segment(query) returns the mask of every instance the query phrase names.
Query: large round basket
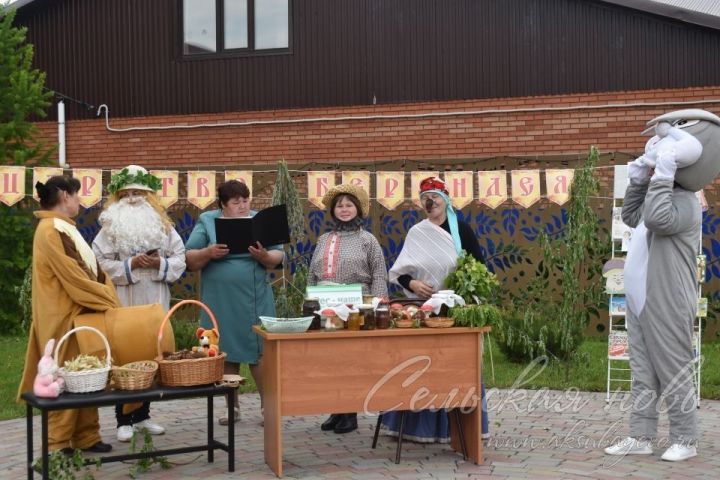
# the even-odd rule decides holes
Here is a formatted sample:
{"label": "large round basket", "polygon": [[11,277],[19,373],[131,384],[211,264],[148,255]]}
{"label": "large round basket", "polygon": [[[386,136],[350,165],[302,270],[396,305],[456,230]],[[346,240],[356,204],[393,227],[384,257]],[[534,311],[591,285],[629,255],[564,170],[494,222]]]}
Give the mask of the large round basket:
{"label": "large round basket", "polygon": [[72,393],[85,393],[103,390],[107,384],[111,358],[110,351],[110,347],[106,338],[100,331],[94,328],[86,326],[81,326],[68,331],[60,340],[57,344],[55,349],[54,356],[55,361],[58,365],[60,347],[70,335],[78,331],[87,330],[95,333],[101,337],[106,349],[106,367],[88,370],[78,371],[66,371],[65,368],[60,368],[57,373],[64,379],[66,391]]}
{"label": "large round basket", "polygon": [[152,384],[156,373],[158,369],[158,363],[151,360],[145,360],[143,361],[131,362],[119,367],[115,366],[112,367],[112,380],[114,388],[120,390],[141,390],[149,388]]}
{"label": "large round basket", "polygon": [[159,379],[160,383],[167,386],[192,386],[210,384],[219,381],[223,378],[225,353],[212,357],[207,357],[194,359],[168,360],[163,359],[160,344],[165,325],[176,310],[184,304],[197,304],[207,313],[219,335],[219,327],[212,311],[204,304],[195,300],[183,300],[172,307],[165,316],[158,333],[158,356],[157,360],[160,374]]}

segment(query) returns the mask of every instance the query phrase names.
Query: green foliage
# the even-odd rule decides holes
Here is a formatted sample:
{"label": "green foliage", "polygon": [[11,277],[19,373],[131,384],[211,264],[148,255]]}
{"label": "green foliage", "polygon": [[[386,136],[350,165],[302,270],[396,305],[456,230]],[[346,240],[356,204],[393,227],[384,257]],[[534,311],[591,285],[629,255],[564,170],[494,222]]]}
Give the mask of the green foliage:
{"label": "green foliage", "polygon": [[[33,115],[39,118],[44,117],[53,93],[44,90],[45,74],[32,68],[33,46],[26,43],[26,29],[12,26],[16,11],[0,7],[0,165],[24,165],[30,161],[42,163],[46,162],[52,152],[36,141],[37,127],[28,119]],[[22,316],[17,294],[27,267],[30,263],[30,255],[32,244],[32,216],[17,204],[11,207],[0,205],[0,221],[2,225],[0,232],[0,243],[3,247],[0,256],[0,304],[4,305],[0,313],[0,330],[3,334],[16,333],[22,330]]]}
{"label": "green foliage", "polygon": [[[83,480],[92,480],[95,478],[90,469],[85,464],[85,459],[81,450],[75,449],[72,455],[66,455],[60,450],[53,451],[49,454],[48,461],[49,478],[56,480],[74,480],[77,478],[76,474],[80,474]],[[33,468],[39,472],[42,466],[41,458],[36,458],[33,463]],[[98,458],[92,464],[99,468],[102,461]]]}
{"label": "green foliage", "polygon": [[3,273],[0,277],[0,303],[3,307],[0,311],[0,331],[4,335],[20,333],[23,329],[23,311],[18,301],[20,289],[24,279],[26,271],[31,263],[33,228],[30,214],[16,206],[12,207],[0,204],[0,217],[2,224],[0,231],[0,243],[3,247],[0,251],[0,269]]}
{"label": "green foliage", "polygon": [[22,314],[21,321],[21,327],[23,332],[28,332],[32,319],[32,272],[31,259],[30,264],[26,269],[22,283],[20,287],[16,287],[18,302]]}
{"label": "green foliage", "polygon": [[[305,237],[305,218],[302,204],[298,195],[286,162],[283,160],[278,163],[278,170],[272,196],[272,205],[286,204],[291,243],[285,247],[286,258],[289,259],[283,272],[281,285],[273,285],[274,292],[276,312],[277,317],[298,317],[301,313],[302,305],[306,291],[308,271],[307,259],[294,257],[296,250],[294,246]],[[295,269],[293,275],[288,271],[291,264],[295,263]]]}
{"label": "green foliage", "polygon": [[592,315],[597,315],[598,310],[605,300],[601,278],[602,263],[607,254],[608,246],[599,233],[599,220],[596,212],[590,204],[590,199],[598,196],[599,184],[593,174],[598,158],[598,150],[592,147],[583,166],[576,170],[571,190],[567,224],[559,236],[552,240],[542,233],[539,238],[544,257],[534,278],[525,289],[511,296],[511,305],[503,315],[495,330],[501,350],[513,361],[528,361],[543,355],[563,361],[568,375],[571,361],[584,340],[583,333]]}
{"label": "green foliage", "polygon": [[499,283],[494,273],[491,273],[483,263],[477,260],[465,251],[463,251],[458,259],[457,268],[445,280],[446,287],[455,291],[455,293],[463,298],[467,304],[480,304],[490,302],[494,302],[496,299]]}
{"label": "green foliage", "polygon": [[[164,470],[172,468],[172,467],[166,457],[152,457],[148,458],[141,458],[129,468],[129,476],[134,479],[138,477],[138,474],[148,472],[154,464],[158,464]],[[151,434],[144,427],[141,432],[143,437],[143,444],[139,451],[141,453],[150,453],[155,451]],[[137,434],[134,434],[131,439],[130,448],[130,453],[137,453]]]}
{"label": "green foliage", "polygon": [[162,183],[160,179],[151,173],[144,173],[139,171],[135,174],[130,174],[128,168],[123,168],[120,172],[112,177],[111,181],[108,185],[107,189],[110,194],[114,194],[115,193],[124,187],[131,184],[140,184],[152,189],[154,191],[159,191],[162,187]]}
{"label": "green foliage", "polygon": [[53,92],[44,90],[45,74],[32,68],[33,54],[33,46],[26,42],[26,29],[13,26],[15,10],[0,8],[0,164],[24,165],[31,160],[47,160],[51,152],[40,143],[35,141],[37,129],[28,119],[33,115],[41,118],[46,116],[45,110],[49,107]]}
{"label": "green foliage", "polygon": [[470,304],[460,307],[460,306],[451,308],[448,315],[455,320],[455,326],[474,327],[482,327],[490,325],[495,325],[501,318],[501,312],[499,308],[491,304]]}

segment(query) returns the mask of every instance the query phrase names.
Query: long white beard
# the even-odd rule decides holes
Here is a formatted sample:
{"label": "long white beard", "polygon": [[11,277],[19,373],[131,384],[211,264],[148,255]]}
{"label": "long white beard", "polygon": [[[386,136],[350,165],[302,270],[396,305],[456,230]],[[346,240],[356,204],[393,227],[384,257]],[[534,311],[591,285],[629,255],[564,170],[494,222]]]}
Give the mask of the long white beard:
{"label": "long white beard", "polygon": [[151,250],[161,248],[166,240],[166,233],[160,216],[144,198],[134,198],[132,204],[129,198],[123,198],[108,207],[99,217],[99,222],[106,233],[108,238],[116,251],[123,257],[131,256]]}

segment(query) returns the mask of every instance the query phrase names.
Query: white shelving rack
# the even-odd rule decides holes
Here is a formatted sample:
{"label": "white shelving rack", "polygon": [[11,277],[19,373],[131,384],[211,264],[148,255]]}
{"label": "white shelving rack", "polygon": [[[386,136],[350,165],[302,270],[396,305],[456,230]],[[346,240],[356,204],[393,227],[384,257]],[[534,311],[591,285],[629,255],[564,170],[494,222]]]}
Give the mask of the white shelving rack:
{"label": "white shelving rack", "polygon": [[[628,349],[629,344],[624,309],[613,308],[614,305],[624,304],[624,294],[618,293],[611,293],[609,297],[608,328],[608,356],[606,402],[610,403],[614,397],[610,396],[618,391],[630,392],[632,377],[629,362],[632,351]],[[698,311],[695,317],[692,342],[694,351],[693,374],[693,380],[696,392],[698,409],[700,405],[701,374],[702,362],[701,349],[703,315]],[[612,215],[622,204],[627,183],[627,169],[625,165],[615,166],[615,179]],[[611,258],[615,259],[626,256],[622,246],[623,239],[619,238],[614,238],[611,226]],[[702,297],[702,288],[705,273],[704,262],[701,266],[698,261],[697,284],[697,297],[699,306]],[[702,256],[702,233],[698,242],[698,259]],[[624,347],[620,340],[624,337]]]}

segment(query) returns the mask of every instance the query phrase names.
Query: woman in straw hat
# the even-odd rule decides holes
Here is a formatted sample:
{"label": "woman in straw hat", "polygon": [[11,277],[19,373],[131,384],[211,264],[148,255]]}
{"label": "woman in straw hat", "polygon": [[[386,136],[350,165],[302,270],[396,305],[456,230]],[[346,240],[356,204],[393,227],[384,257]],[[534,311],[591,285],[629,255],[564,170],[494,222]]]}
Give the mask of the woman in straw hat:
{"label": "woman in straw hat", "polygon": [[[332,231],[321,236],[318,240],[310,265],[308,281],[309,285],[326,284],[348,284],[357,283],[362,284],[363,295],[387,296],[387,272],[383,253],[378,241],[372,234],[363,229],[363,218],[369,214],[369,199],[367,194],[361,187],[349,184],[340,184],[330,189],[324,196],[322,201],[335,223]],[[346,433],[357,429],[357,413],[334,414],[320,426],[322,430],[332,430],[336,433]]]}
{"label": "woman in straw hat", "polygon": [[[419,195],[428,218],[413,226],[409,231],[400,254],[389,272],[389,278],[391,282],[401,285],[408,297],[425,299],[443,288],[444,279],[455,270],[458,257],[463,250],[482,262],[483,257],[476,237],[470,226],[458,220],[445,184],[440,178],[429,177],[421,181]],[[403,439],[425,443],[448,443],[450,439],[448,415],[446,410],[424,410],[417,412],[406,412],[403,428]],[[383,432],[394,437],[399,434],[400,415],[396,412],[389,412],[383,415]],[[483,437],[487,437],[488,423],[486,412],[484,385],[481,392],[483,405],[482,430]]]}

